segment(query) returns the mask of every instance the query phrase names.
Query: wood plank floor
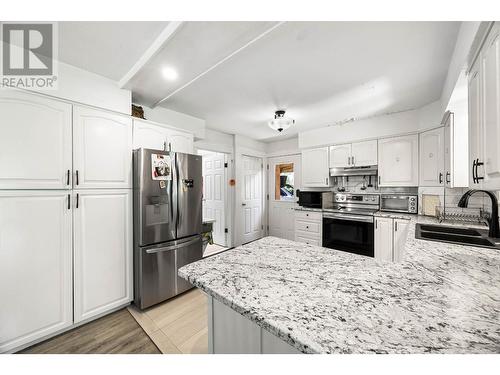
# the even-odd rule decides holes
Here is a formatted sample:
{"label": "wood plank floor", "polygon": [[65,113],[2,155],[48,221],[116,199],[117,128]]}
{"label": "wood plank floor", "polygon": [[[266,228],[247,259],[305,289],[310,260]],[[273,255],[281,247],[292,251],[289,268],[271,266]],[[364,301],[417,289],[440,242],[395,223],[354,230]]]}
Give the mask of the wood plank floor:
{"label": "wood plank floor", "polygon": [[154,343],[141,327],[131,315],[126,308],[103,317],[24,350],[19,353],[26,354],[39,354],[43,353],[60,354],[160,354],[160,352]]}
{"label": "wood plank floor", "polygon": [[162,352],[165,354],[204,354],[208,352],[207,299],[205,295],[197,289],[196,288],[165,302],[143,311],[138,310],[135,306],[128,307],[129,311]]}

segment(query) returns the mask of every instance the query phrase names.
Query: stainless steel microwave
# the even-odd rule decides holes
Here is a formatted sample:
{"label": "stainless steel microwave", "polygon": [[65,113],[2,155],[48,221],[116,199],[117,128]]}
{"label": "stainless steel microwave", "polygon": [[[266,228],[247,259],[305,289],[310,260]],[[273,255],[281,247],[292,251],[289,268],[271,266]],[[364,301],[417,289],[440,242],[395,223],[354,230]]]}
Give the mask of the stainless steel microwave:
{"label": "stainless steel microwave", "polygon": [[380,211],[397,212],[403,213],[418,214],[418,195],[389,194],[382,194],[380,198]]}

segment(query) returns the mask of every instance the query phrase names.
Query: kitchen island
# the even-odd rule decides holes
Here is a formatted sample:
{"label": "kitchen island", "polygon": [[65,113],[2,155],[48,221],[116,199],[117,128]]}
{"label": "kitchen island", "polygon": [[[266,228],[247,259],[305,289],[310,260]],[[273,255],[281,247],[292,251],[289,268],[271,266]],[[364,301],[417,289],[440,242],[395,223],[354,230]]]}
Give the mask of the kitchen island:
{"label": "kitchen island", "polygon": [[371,258],[272,237],[267,237],[224,253],[188,265],[180,269],[179,274],[209,295],[209,347],[211,352],[362,353],[500,353],[500,254],[497,250],[419,240],[415,238],[415,223],[437,223],[432,219],[418,216],[411,218],[405,249],[406,259],[399,263],[378,262]]}

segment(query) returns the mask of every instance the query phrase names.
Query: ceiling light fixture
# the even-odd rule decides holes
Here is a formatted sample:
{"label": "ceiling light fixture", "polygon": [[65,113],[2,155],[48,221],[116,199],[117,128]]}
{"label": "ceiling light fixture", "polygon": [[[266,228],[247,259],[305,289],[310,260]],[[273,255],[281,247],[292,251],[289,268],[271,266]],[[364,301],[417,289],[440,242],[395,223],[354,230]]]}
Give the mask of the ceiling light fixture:
{"label": "ceiling light fixture", "polygon": [[176,70],[170,67],[164,67],[162,70],[162,74],[165,79],[171,81],[173,81],[177,79],[178,78],[178,74]]}
{"label": "ceiling light fixture", "polygon": [[289,127],[295,123],[295,120],[285,117],[285,110],[277,110],[275,113],[274,118],[268,122],[269,127],[274,130],[281,132],[284,130],[288,129]]}

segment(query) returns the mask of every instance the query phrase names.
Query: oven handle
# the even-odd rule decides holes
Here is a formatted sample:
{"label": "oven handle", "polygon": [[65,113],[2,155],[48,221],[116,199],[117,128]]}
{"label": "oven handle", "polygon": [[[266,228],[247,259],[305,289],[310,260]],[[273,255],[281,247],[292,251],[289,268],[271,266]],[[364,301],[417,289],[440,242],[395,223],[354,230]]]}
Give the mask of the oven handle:
{"label": "oven handle", "polygon": [[373,223],[374,219],[373,216],[369,216],[351,215],[338,214],[324,213],[323,216],[324,219],[334,219],[350,221],[355,221],[362,222]]}

